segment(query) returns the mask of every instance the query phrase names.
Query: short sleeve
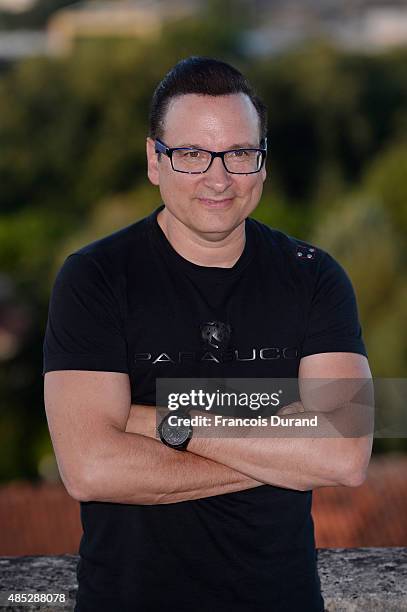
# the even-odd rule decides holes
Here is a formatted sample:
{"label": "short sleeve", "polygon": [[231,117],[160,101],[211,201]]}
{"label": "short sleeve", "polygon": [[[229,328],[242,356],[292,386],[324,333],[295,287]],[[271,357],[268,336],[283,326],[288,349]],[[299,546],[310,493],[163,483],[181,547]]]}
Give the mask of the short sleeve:
{"label": "short sleeve", "polygon": [[88,254],[74,253],[66,259],[57,276],[51,294],[48,316],[43,348],[43,373],[58,370],[80,370],[128,372],[127,357],[127,345],[124,335],[118,299],[101,266]]}
{"label": "short sleeve", "polygon": [[362,337],[362,332],[359,320],[355,293],[351,281],[342,266],[331,256],[325,252],[321,260],[309,312],[306,334],[302,344],[301,357],[324,352],[350,352],[357,353],[367,356],[366,350]]}

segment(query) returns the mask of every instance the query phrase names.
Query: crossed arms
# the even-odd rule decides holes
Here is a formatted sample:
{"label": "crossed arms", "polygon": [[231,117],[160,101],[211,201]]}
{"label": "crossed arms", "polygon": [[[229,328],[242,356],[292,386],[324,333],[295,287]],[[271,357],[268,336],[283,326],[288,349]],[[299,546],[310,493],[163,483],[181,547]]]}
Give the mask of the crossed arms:
{"label": "crossed arms", "polygon": [[[61,477],[70,495],[79,501],[101,501],[132,504],[165,504],[201,498],[253,488],[265,484],[303,491],[324,486],[358,486],[364,481],[372,447],[372,434],[366,433],[358,437],[325,437],[222,438],[193,438],[185,453],[168,448],[155,438],[155,412],[153,408],[131,405],[129,375],[120,373],[67,370],[46,373],[44,384],[45,405],[49,429]],[[348,378],[367,379],[371,376],[367,358],[356,353],[322,353],[305,357],[300,362],[299,379],[316,378]],[[315,412],[308,406],[309,416],[318,413],[318,425],[328,431],[332,428],[332,420],[324,406],[317,406]],[[304,410],[303,406],[293,405],[285,411]]]}

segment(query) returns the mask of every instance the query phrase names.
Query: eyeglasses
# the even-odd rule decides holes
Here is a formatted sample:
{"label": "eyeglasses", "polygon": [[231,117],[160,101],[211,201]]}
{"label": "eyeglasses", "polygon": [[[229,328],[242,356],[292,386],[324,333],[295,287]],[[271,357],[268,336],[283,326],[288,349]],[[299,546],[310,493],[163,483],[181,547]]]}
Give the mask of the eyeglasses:
{"label": "eyeglasses", "polygon": [[259,172],[262,168],[266,159],[267,147],[267,139],[261,141],[262,148],[244,148],[226,151],[216,152],[190,147],[180,147],[170,148],[161,141],[157,139],[155,141],[155,152],[164,154],[169,157],[173,171],[191,174],[201,174],[206,172],[211,165],[215,157],[220,157],[227,172],[234,174],[251,174]]}

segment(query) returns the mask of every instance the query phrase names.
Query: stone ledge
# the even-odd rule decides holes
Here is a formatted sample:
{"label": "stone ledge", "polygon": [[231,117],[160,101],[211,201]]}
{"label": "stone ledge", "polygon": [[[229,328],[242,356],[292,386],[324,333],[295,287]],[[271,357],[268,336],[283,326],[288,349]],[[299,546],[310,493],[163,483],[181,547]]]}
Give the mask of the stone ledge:
{"label": "stone ledge", "polygon": [[318,565],[325,605],[326,610],[330,612],[358,612],[362,610],[369,612],[407,612],[407,547],[394,547],[392,548],[360,548],[338,549],[318,549]]}
{"label": "stone ledge", "polygon": [[[386,548],[318,549],[318,565],[325,605],[327,612],[357,612],[364,610],[371,612],[407,612],[407,547]],[[57,556],[5,557],[0,557],[0,591],[36,592],[49,593],[66,593],[68,600],[66,605],[31,604],[22,606],[8,605],[0,609],[12,612],[38,610],[42,612],[73,611],[77,586],[76,575],[76,567],[78,559],[76,555]]]}

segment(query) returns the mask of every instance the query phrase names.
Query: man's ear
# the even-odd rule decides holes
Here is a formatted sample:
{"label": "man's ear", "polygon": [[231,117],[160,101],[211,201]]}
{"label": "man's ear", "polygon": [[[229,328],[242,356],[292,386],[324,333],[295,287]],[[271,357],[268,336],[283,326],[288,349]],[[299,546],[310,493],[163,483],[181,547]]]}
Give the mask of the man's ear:
{"label": "man's ear", "polygon": [[154,140],[147,136],[146,143],[146,150],[148,170],[147,172],[149,180],[153,185],[158,186],[159,184],[158,157],[155,151],[155,147]]}

